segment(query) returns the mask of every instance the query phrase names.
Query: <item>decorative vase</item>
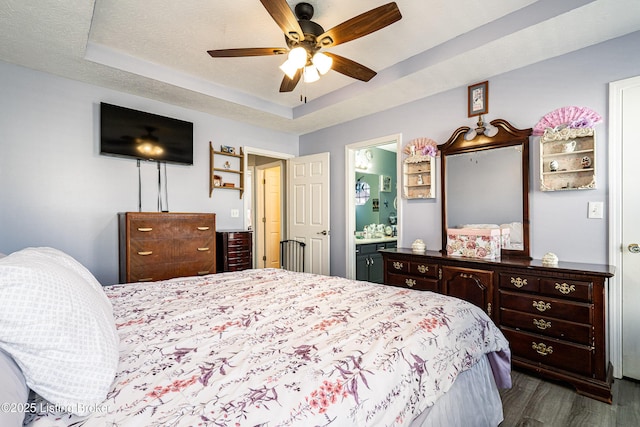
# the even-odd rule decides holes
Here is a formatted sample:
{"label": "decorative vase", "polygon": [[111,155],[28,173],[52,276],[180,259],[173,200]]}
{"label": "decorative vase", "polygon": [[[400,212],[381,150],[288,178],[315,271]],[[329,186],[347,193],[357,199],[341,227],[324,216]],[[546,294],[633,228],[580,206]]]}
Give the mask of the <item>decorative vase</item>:
{"label": "decorative vase", "polygon": [[412,250],[415,252],[419,252],[421,253],[426,251],[426,246],[424,242],[420,239],[416,239],[412,244]]}
{"label": "decorative vase", "polygon": [[543,266],[557,266],[558,264],[558,257],[554,253],[548,252],[542,258],[542,262]]}

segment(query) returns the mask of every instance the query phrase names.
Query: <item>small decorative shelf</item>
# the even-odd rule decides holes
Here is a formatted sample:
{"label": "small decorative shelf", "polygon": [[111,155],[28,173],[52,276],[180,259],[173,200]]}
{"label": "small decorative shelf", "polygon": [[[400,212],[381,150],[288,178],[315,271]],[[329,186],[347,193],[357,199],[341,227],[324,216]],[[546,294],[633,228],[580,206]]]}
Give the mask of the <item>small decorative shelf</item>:
{"label": "small decorative shelf", "polygon": [[559,131],[549,129],[545,131],[540,140],[540,173],[541,191],[595,189],[595,131],[591,128],[572,129],[566,128]]}
{"label": "small decorative shelf", "polygon": [[210,199],[214,189],[234,190],[239,191],[239,197],[242,198],[244,190],[244,155],[242,147],[239,148],[239,154],[219,151],[214,150],[210,140],[210,170],[209,174],[210,186]]}
{"label": "small decorative shelf", "polygon": [[404,160],[403,167],[403,197],[407,199],[430,199],[435,198],[435,186],[432,179],[433,171],[433,157],[428,155],[412,155]]}

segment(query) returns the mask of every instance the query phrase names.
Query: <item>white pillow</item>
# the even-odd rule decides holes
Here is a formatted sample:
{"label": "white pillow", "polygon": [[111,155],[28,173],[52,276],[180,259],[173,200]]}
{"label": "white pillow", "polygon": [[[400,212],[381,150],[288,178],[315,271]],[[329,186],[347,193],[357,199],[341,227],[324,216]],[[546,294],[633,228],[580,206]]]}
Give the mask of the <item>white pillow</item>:
{"label": "white pillow", "polygon": [[60,262],[59,255],[47,249],[29,248],[14,253],[0,260],[0,322],[3,326],[0,330],[0,347],[10,354],[21,369],[30,388],[47,400],[64,408],[69,412],[79,415],[88,415],[87,408],[101,403],[106,397],[117,370],[119,341],[111,306],[103,291],[85,278],[86,272],[79,273],[64,262]]}
{"label": "white pillow", "polygon": [[49,259],[54,263],[59,264],[72,270],[80,276],[96,291],[103,301],[104,305],[108,307],[109,310],[112,314],[112,305],[105,293],[102,286],[88,269],[74,258],[71,256],[57,249],[49,247],[40,247],[36,248],[26,248],[21,251],[22,253],[32,255],[39,257],[45,257]]}
{"label": "white pillow", "polygon": [[0,388],[0,404],[7,404],[16,405],[0,409],[0,425],[4,427],[22,427],[25,414],[24,408],[28,398],[29,389],[19,368],[9,354],[0,349],[0,384],[3,384]]}

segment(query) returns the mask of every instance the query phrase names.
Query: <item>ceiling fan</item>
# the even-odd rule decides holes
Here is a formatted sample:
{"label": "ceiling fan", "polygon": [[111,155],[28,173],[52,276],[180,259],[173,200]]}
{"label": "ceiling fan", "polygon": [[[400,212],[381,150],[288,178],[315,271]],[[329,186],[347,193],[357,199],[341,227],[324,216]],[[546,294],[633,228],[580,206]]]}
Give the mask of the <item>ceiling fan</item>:
{"label": "ceiling fan", "polygon": [[213,57],[238,57],[280,55],[288,54],[288,60],[280,67],[285,73],[279,92],[292,92],[302,77],[307,82],[314,81],[331,69],[347,76],[367,82],[378,73],[363,65],[334,53],[320,52],[321,48],[327,48],[351,41],[379,30],[403,18],[396,3],[392,2],[373,9],[348,20],[326,31],[318,24],[312,21],[314,10],[310,3],[300,3],[295,6],[295,15],[285,0],[260,0],[273,19],[284,32],[287,47],[220,49],[207,51]]}

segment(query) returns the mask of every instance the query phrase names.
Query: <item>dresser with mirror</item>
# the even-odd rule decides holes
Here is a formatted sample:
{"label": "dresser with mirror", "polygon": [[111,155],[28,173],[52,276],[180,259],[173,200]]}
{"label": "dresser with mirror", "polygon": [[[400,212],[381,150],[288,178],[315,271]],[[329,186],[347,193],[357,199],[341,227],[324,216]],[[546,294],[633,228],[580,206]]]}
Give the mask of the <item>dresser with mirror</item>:
{"label": "dresser with mirror", "polygon": [[[613,276],[613,266],[570,262],[551,264],[530,258],[529,189],[529,138],[533,129],[518,129],[505,120],[497,119],[486,125],[479,123],[479,128],[460,127],[454,131],[448,141],[438,147],[441,153],[440,181],[442,244],[441,251],[416,252],[409,248],[383,249],[385,284],[428,291],[435,291],[465,299],[484,309],[500,328],[510,342],[513,367],[536,373],[543,377],[570,383],[580,394],[611,403],[612,368],[608,356],[606,330],[606,297],[608,278]],[[450,243],[453,230],[478,229],[502,229],[500,253],[482,258],[453,255]],[[494,128],[492,132],[484,132],[485,126]]]}

